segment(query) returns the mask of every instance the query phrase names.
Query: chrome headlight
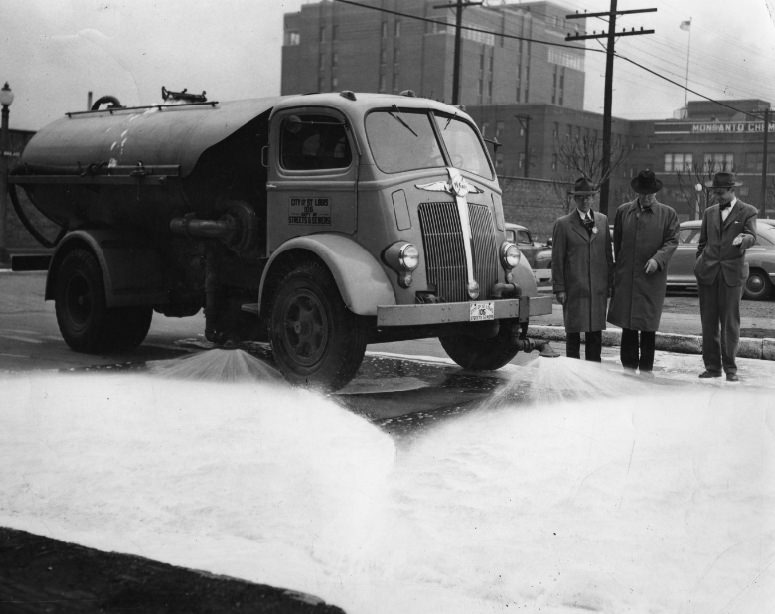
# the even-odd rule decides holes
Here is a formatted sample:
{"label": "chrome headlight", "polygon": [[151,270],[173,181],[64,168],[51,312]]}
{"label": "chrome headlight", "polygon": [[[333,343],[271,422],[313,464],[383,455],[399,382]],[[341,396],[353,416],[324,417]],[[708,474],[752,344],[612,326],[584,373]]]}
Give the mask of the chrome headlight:
{"label": "chrome headlight", "polygon": [[520,262],[522,255],[516,245],[510,242],[504,242],[501,247],[500,253],[502,265],[508,270],[515,268]]}
{"label": "chrome headlight", "polygon": [[413,244],[403,241],[399,241],[390,246],[383,254],[383,258],[388,265],[398,273],[398,284],[404,288],[408,288],[412,282],[412,271],[416,269],[419,263],[419,251]]}
{"label": "chrome headlight", "polygon": [[419,263],[419,251],[413,244],[403,241],[399,241],[390,246],[384,253],[384,259],[389,266],[400,273],[408,271],[410,272],[416,269]]}

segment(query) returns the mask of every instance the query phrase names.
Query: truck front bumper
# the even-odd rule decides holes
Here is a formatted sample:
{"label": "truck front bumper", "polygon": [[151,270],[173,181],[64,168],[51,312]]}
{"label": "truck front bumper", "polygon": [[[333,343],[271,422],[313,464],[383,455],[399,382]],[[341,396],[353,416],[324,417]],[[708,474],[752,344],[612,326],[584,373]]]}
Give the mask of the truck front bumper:
{"label": "truck front bumper", "polygon": [[429,325],[447,323],[479,322],[488,320],[517,319],[522,322],[527,322],[531,316],[552,314],[552,295],[543,296],[448,303],[441,303],[377,306],[377,323],[378,327]]}

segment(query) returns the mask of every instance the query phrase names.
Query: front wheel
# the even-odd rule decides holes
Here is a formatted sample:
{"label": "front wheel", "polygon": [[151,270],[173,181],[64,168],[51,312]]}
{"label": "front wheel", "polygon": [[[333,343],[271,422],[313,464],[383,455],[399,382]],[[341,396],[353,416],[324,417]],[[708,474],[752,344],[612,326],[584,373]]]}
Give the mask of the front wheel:
{"label": "front wheel", "polygon": [[496,370],[507,364],[516,356],[519,351],[512,342],[512,324],[505,322],[500,322],[498,334],[491,338],[478,338],[461,334],[449,335],[438,337],[441,345],[451,359],[460,366],[464,368],[479,371]]}
{"label": "front wheel", "polygon": [[280,281],[272,306],[269,327],[269,336],[275,361],[287,380],[294,384],[307,385],[329,391],[337,390],[347,384],[355,375],[363,359],[367,343],[367,329],[363,318],[351,312],[343,302],[335,282],[328,270],[318,262],[309,262],[292,269]]}
{"label": "front wheel", "polygon": [[762,300],[768,297],[772,291],[772,285],[767,274],[762,269],[751,269],[748,277],[745,283],[743,291],[743,297],[752,300]]}

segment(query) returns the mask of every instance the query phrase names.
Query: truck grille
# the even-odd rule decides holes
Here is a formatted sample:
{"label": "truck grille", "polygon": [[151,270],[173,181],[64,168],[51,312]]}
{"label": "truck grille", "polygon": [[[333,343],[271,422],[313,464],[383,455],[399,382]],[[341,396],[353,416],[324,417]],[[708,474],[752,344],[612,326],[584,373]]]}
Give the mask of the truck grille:
{"label": "truck grille", "polygon": [[[436,295],[445,302],[468,301],[465,251],[460,220],[455,202],[427,202],[419,204],[418,211],[422,236],[427,279],[436,289]],[[471,226],[473,266],[475,280],[480,284],[480,299],[490,298],[494,285],[497,281],[498,264],[496,244],[492,216],[487,206],[469,203],[468,207]]]}

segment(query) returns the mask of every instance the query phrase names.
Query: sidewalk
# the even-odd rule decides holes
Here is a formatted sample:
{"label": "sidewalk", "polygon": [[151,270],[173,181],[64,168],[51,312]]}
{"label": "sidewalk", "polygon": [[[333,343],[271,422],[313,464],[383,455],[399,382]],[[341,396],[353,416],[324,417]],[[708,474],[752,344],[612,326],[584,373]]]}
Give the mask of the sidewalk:
{"label": "sidewalk", "polygon": [[[672,313],[665,311],[662,315],[662,320],[656,336],[656,350],[689,354],[701,354],[701,326],[699,314]],[[764,360],[775,360],[775,318],[771,319],[752,318],[743,316],[741,320],[741,330],[771,330],[771,334],[767,334],[762,337],[741,337],[737,357],[746,358]],[[552,314],[542,316],[532,317],[529,332],[531,338],[565,342],[565,334],[562,315],[562,307],[555,303],[552,307]],[[621,346],[621,329],[609,324],[603,334],[603,346]]]}

